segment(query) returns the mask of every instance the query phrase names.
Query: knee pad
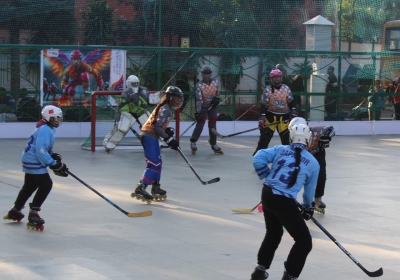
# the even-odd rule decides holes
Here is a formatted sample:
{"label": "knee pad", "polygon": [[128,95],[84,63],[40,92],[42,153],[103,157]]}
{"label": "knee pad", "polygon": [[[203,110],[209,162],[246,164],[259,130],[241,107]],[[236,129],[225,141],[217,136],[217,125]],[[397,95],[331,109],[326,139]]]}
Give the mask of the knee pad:
{"label": "knee pad", "polygon": [[129,113],[125,112],[121,112],[120,121],[119,119],[118,126],[118,130],[125,134],[127,133],[135,122],[136,121],[134,117]]}

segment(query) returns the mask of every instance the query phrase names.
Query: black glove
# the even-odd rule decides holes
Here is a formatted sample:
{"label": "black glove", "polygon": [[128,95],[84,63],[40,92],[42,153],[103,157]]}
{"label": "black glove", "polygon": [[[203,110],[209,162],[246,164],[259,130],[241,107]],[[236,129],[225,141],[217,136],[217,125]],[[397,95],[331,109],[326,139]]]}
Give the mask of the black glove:
{"label": "black glove", "polygon": [[197,122],[201,120],[201,116],[200,112],[195,112],[194,115],[195,119]]}
{"label": "black glove", "polygon": [[61,162],[62,158],[60,154],[56,153],[52,153],[51,156],[54,160],[59,161]]}
{"label": "black glove", "polygon": [[173,137],[175,132],[174,128],[170,127],[167,127],[165,130],[165,131],[168,136],[169,137]]}
{"label": "black glove", "polygon": [[265,130],[265,124],[266,126],[265,121],[266,121],[265,114],[261,114],[261,115],[258,122],[258,127],[260,131],[260,133],[263,133]]}
{"label": "black glove", "polygon": [[53,171],[55,175],[63,177],[67,177],[68,175],[67,170],[68,172],[68,167],[63,163],[60,161],[56,161],[58,162],[54,165],[53,166],[49,166]]}
{"label": "black glove", "polygon": [[320,135],[319,142],[319,146],[322,148],[328,148],[329,146],[330,140],[331,142],[331,138],[330,136],[326,136],[322,135],[321,137]]}
{"label": "black glove", "polygon": [[290,115],[289,113],[290,120],[291,120],[296,117],[298,117],[298,111],[297,113],[296,108],[292,108]]}
{"label": "black glove", "polygon": [[212,98],[211,105],[213,108],[214,108],[218,106],[220,102],[220,98],[219,96],[215,96]]}
{"label": "black glove", "polygon": [[304,207],[302,204],[301,213],[304,219],[305,220],[307,221],[313,217],[315,207],[315,203],[313,201],[311,207]]}
{"label": "black glove", "polygon": [[177,150],[179,146],[179,142],[172,137],[166,137],[168,138],[164,138],[164,140],[168,145],[171,149]]}

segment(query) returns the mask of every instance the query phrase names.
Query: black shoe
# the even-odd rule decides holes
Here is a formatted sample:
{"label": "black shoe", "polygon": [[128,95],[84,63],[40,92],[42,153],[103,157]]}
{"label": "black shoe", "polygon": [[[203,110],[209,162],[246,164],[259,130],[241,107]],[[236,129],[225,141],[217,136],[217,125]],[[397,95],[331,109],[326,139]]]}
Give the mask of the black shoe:
{"label": "black shoe", "polygon": [[292,276],[285,271],[281,280],[296,280],[299,278],[297,278],[293,276]]}
{"label": "black shoe", "polygon": [[251,275],[251,280],[264,280],[268,278],[269,274],[264,270],[262,270],[257,267],[256,267],[254,271]]}

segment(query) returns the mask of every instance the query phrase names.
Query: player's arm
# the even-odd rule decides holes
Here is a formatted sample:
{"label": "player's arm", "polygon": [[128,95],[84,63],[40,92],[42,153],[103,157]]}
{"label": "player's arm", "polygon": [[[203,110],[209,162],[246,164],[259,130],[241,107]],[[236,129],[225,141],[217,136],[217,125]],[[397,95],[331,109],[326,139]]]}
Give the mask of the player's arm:
{"label": "player's arm", "polygon": [[272,162],[275,155],[277,151],[276,146],[268,149],[262,149],[260,150],[254,155],[253,160],[253,166],[260,180],[264,179],[268,176],[270,172],[270,167],[269,169],[268,164]]}
{"label": "player's arm", "polygon": [[306,207],[311,207],[314,199],[315,193],[315,186],[317,182],[319,173],[320,167],[318,163],[315,159],[316,158],[311,158],[313,159],[312,164],[309,168],[310,172],[311,172],[309,176],[307,178],[304,184],[303,201],[303,205]]}
{"label": "player's arm", "polygon": [[199,112],[201,111],[201,107],[203,102],[202,97],[202,93],[200,87],[200,83],[201,82],[197,83],[196,88],[196,92],[195,96],[196,102],[196,111]]}
{"label": "player's arm", "polygon": [[37,136],[36,142],[35,143],[36,157],[43,166],[51,166],[56,164],[57,162],[50,155],[52,147],[52,140],[51,140],[53,136],[50,130],[42,129],[42,130]]}

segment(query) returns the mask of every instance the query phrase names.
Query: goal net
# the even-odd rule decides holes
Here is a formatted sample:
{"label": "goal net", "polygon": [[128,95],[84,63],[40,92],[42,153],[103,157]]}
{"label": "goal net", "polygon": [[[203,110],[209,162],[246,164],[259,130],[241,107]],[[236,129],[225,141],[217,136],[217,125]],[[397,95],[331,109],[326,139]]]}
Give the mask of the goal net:
{"label": "goal net", "polygon": [[[91,130],[90,134],[86,140],[81,146],[82,149],[87,150],[94,151],[97,149],[104,149],[102,143],[105,137],[112,129],[119,119],[118,105],[118,101],[121,91],[96,91],[92,93],[91,100],[92,107],[91,110]],[[140,140],[136,137],[134,133],[130,130],[115,149],[130,149],[141,148]],[[132,129],[138,133],[140,133],[140,129],[138,124],[136,121],[132,127]]]}

